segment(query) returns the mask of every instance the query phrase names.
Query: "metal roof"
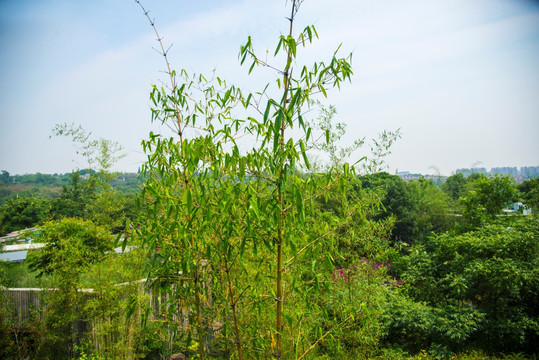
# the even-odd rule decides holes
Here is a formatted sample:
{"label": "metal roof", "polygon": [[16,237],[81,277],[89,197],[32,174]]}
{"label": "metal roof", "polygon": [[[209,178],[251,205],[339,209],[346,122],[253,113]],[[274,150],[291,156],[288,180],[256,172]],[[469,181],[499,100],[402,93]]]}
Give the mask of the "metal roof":
{"label": "metal roof", "polygon": [[2,250],[7,252],[11,251],[28,250],[39,249],[46,246],[46,244],[44,243],[30,243],[26,244],[5,245],[3,245]]}
{"label": "metal roof", "polygon": [[24,251],[17,251],[5,253],[0,253],[0,261],[11,262],[22,262],[26,259],[28,251],[26,250]]}

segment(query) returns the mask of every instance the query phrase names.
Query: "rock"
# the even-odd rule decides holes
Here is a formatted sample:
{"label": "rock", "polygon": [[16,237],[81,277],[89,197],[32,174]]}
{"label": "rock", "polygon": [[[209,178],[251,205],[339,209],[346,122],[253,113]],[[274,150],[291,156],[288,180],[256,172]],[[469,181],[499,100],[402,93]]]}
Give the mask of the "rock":
{"label": "rock", "polygon": [[178,354],[172,354],[169,359],[172,360],[185,360],[186,358],[186,356],[185,355],[181,353],[176,353]]}

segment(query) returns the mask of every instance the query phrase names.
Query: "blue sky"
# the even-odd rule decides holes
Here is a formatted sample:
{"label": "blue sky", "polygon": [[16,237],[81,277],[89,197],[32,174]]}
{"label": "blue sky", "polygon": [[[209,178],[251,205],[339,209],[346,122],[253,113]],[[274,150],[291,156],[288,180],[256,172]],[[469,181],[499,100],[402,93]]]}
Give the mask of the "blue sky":
{"label": "blue sky", "polygon": [[[344,144],[363,137],[372,138],[384,130],[401,129],[403,136],[388,159],[390,172],[403,171],[433,173],[435,167],[448,176],[456,169],[480,162],[484,166],[539,166],[539,2],[519,0],[336,0],[332,1],[306,0],[299,14],[298,27],[313,22],[321,38],[305,52],[306,59],[327,59],[341,42],[343,55],[353,50],[354,79],[339,92],[332,91],[326,101],[337,106],[337,120],[349,125]],[[48,138],[55,123],[76,122],[98,137],[119,141],[129,154],[117,164],[117,170],[136,171],[144,159],[140,145],[150,130],[167,132],[150,123],[149,96],[150,85],[164,79],[162,58],[151,48],[157,46],[152,30],[134,0],[106,0],[82,1],[62,0],[0,0],[0,168],[14,174],[67,172],[84,165],[67,138]],[[170,58],[174,68],[208,74],[215,68],[218,75],[255,91],[274,75],[262,71],[249,78],[237,62],[238,47],[252,34],[257,51],[273,49],[280,33],[286,31],[288,9],[284,1],[241,0],[217,1],[147,0],[142,3],[149,9],[167,43],[173,43]],[[358,158],[368,152],[366,147],[354,155]]]}

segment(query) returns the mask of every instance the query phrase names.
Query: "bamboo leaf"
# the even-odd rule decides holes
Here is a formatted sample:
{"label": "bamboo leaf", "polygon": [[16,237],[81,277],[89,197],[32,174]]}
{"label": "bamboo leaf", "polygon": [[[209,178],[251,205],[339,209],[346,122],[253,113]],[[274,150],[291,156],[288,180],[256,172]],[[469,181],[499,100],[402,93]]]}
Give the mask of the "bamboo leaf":
{"label": "bamboo leaf", "polygon": [[260,217],[259,210],[256,198],[252,197],[249,203],[250,204],[250,208],[254,214],[257,220],[260,221]]}
{"label": "bamboo leaf", "polygon": [[277,148],[279,143],[281,126],[282,124],[282,114],[280,111],[276,118],[274,125],[273,124],[274,130],[274,142],[273,146],[274,152]]}
{"label": "bamboo leaf", "polygon": [[307,129],[306,136],[306,140],[304,140],[308,142],[309,141],[312,130],[312,128],[310,127],[308,128]]}
{"label": "bamboo leaf", "polygon": [[191,191],[190,189],[186,189],[184,192],[183,197],[183,202],[187,207],[188,214],[190,214],[192,213],[193,205],[193,201]]}
{"label": "bamboo leaf", "polygon": [[287,44],[291,52],[292,57],[296,57],[296,41],[293,37],[289,36],[287,40]]}
{"label": "bamboo leaf", "polygon": [[275,51],[274,56],[276,56],[280,49],[283,42],[284,38],[282,35],[279,39],[279,41]]}
{"label": "bamboo leaf", "polygon": [[305,213],[303,203],[302,195],[300,191],[298,190],[296,190],[296,208],[300,222],[300,224],[303,224],[305,219]]}
{"label": "bamboo leaf", "polygon": [[244,107],[247,108],[250,104],[250,102],[252,95],[250,92],[246,100],[245,101]]}
{"label": "bamboo leaf", "polygon": [[308,158],[306,154],[306,150],[304,142],[300,138],[300,141],[299,141],[301,153],[305,163],[306,168],[309,169],[310,169],[310,164]]}
{"label": "bamboo leaf", "polygon": [[269,114],[271,107],[271,102],[269,101],[268,100],[267,104],[264,114],[264,123],[266,123],[269,116]]}
{"label": "bamboo leaf", "polygon": [[323,94],[326,99],[327,97],[327,93],[324,87],[325,86],[319,85],[319,88]]}

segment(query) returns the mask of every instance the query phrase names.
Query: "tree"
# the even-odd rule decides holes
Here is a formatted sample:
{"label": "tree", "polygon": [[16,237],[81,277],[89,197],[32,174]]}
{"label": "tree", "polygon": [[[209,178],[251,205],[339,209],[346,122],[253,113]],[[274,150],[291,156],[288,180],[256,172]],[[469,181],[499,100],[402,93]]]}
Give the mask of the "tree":
{"label": "tree", "polygon": [[[317,38],[316,28],[309,26],[295,35],[294,23],[302,1],[291,1],[288,34],[280,36],[274,55],[284,60],[284,66],[280,68],[257,56],[250,36],[240,51],[240,63],[251,62],[249,73],[261,66],[276,72],[277,80],[258,93],[246,94],[217,76],[210,82],[202,75],[190,76],[183,70],[177,73],[171,69],[164,46],[158,37],[170,80],[169,89],[154,86],[150,97],[153,104],[152,119],[166,124],[175,131],[175,136],[168,137],[152,133],[142,146],[149,157],[141,172],[147,177],[142,196],[147,222],[143,223],[138,234],[151,255],[149,277],[170,294],[171,309],[186,306],[193,309],[188,320],[193,325],[183,330],[188,338],[197,338],[199,355],[204,358],[208,348],[207,325],[219,321],[231,336],[224,339],[226,349],[233,343],[237,357],[267,355],[280,358],[294,351],[301,357],[319,342],[301,328],[316,304],[312,300],[321,289],[326,274],[332,271],[332,256],[324,249],[323,241],[346,225],[358,209],[348,204],[345,196],[348,180],[355,172],[347,163],[323,174],[301,174],[298,170],[311,168],[306,152],[316,138],[305,117],[314,95],[327,96],[328,90],[351,78],[352,72],[349,58],[339,58],[336,53],[326,62],[317,62],[311,66],[298,66],[300,49]],[[336,187],[342,200],[342,212],[335,222],[326,224],[311,218],[314,199],[322,195],[330,187]],[[237,140],[239,136],[251,137],[255,145],[240,152]],[[214,294],[224,294],[211,308],[206,307],[209,286]],[[268,334],[261,335],[258,329],[253,328],[251,314],[258,314],[255,322],[268,329]],[[315,231],[305,231],[306,220],[316,224]],[[302,300],[311,306],[292,306]],[[301,339],[301,346],[292,342],[294,338]],[[307,260],[311,267],[299,266]],[[274,312],[267,309],[273,302]],[[330,142],[326,131],[325,141]]]}
{"label": "tree", "polygon": [[0,176],[0,183],[3,184],[8,184],[10,179],[10,174],[6,170],[2,170]]}
{"label": "tree", "polygon": [[90,219],[100,225],[106,226],[110,229],[114,228],[119,229],[125,222],[126,218],[131,217],[134,209],[134,204],[131,197],[123,196],[112,187],[112,183],[117,177],[117,173],[112,172],[113,165],[119,160],[125,156],[121,145],[108,139],[100,138],[96,140],[91,138],[91,133],[80,126],[64,123],[66,124],[56,124],[53,130],[53,135],[70,137],[77,148],[77,153],[84,157],[88,166],[87,172],[88,176],[85,180],[81,180],[81,171],[74,172],[70,179],[70,186],[63,186],[62,196],[57,202],[57,213],[61,216],[73,216],[85,219]]}
{"label": "tree", "polygon": [[59,221],[46,223],[40,228],[38,238],[40,242],[46,243],[45,247],[39,250],[36,255],[29,259],[29,267],[37,272],[38,276],[53,275],[57,281],[57,289],[48,293],[44,299],[47,305],[43,323],[45,336],[40,337],[37,347],[37,357],[71,358],[74,354],[74,346],[81,335],[74,329],[74,321],[80,319],[79,311],[82,307],[82,296],[77,290],[78,280],[81,274],[85,272],[89,266],[102,260],[106,252],[111,250],[113,243],[106,231],[90,222],[77,219],[65,218]]}
{"label": "tree", "polygon": [[39,276],[46,274],[55,274],[71,282],[75,280],[90,264],[97,262],[103,257],[106,251],[111,251],[113,243],[106,231],[102,228],[88,221],[65,218],[58,221],[48,222],[44,224],[40,229],[37,237],[39,241],[47,244],[45,248],[41,249],[36,256],[32,258],[31,267],[37,272]]}
{"label": "tree", "polygon": [[344,147],[340,147],[339,142],[346,132],[346,123],[335,123],[334,119],[333,119],[337,112],[336,108],[332,105],[325,107],[319,101],[315,103],[320,108],[320,114],[316,120],[307,125],[321,132],[320,136],[325,137],[325,141],[314,142],[312,147],[316,150],[319,150],[325,153],[329,156],[329,169],[333,168],[342,167],[347,161],[354,151],[364,145],[364,139],[356,139],[351,146]]}
{"label": "tree", "polygon": [[500,177],[501,176],[491,177],[487,177],[481,174],[477,179],[473,181],[473,189],[464,197],[460,199],[464,207],[463,214],[468,221],[473,225],[477,226],[485,220],[485,216],[491,219],[500,214],[501,210],[512,201],[513,201],[517,193],[516,185],[513,179],[508,176]]}
{"label": "tree", "polygon": [[88,169],[99,171],[105,183],[107,183],[114,178],[114,173],[111,171],[114,164],[125,156],[123,152],[123,147],[118,143],[108,139],[100,138],[96,140],[91,138],[91,133],[80,126],[77,126],[73,123],[69,124],[65,123],[55,125],[52,131],[53,135],[60,136],[70,137],[76,148],[76,152],[84,157],[87,163]]}
{"label": "tree", "polygon": [[381,198],[381,207],[374,217],[378,219],[394,218],[394,226],[391,231],[391,237],[393,244],[408,245],[423,241],[432,232],[442,232],[451,228],[452,222],[447,215],[448,210],[447,197],[431,180],[422,179],[415,181],[407,182],[396,176],[383,172],[375,174],[363,176],[359,178],[364,188],[378,191]]}
{"label": "tree", "polygon": [[388,314],[390,329],[389,341],[396,339],[418,346],[414,350],[424,349],[436,344],[452,351],[468,347],[479,347],[491,353],[504,352],[519,352],[536,353],[539,330],[539,322],[537,316],[539,309],[538,294],[539,290],[538,263],[539,246],[538,237],[539,225],[535,220],[524,218],[510,218],[499,224],[486,224],[481,228],[460,234],[450,232],[429,237],[425,244],[419,244],[413,247],[406,258],[407,268],[401,275],[405,280],[404,291],[413,301],[394,305]]}
{"label": "tree", "polygon": [[22,198],[10,199],[7,203],[0,207],[0,234],[5,234],[10,232],[27,228],[33,227],[48,219],[48,203],[46,200],[21,197]]}
{"label": "tree", "polygon": [[88,215],[87,208],[88,204],[95,198],[96,188],[96,183],[95,178],[91,177],[87,179],[83,179],[79,171],[76,171],[70,174],[69,185],[63,185],[60,197],[53,201],[53,214],[56,219],[64,217],[76,217],[82,219],[87,219]]}
{"label": "tree", "polygon": [[385,131],[385,130],[378,135],[378,139],[372,139],[370,144],[371,150],[371,156],[367,157],[367,162],[362,164],[363,172],[367,174],[373,174],[377,173],[382,172],[387,169],[387,165],[385,163],[387,156],[391,154],[391,148],[395,141],[397,141],[402,136],[400,129],[395,130],[397,131]]}
{"label": "tree", "polygon": [[415,216],[415,222],[419,231],[419,236],[420,240],[424,239],[433,232],[438,233],[442,233],[452,228],[453,224],[452,218],[448,216],[449,208],[448,206],[449,200],[446,194],[430,180],[422,178],[416,181],[412,181],[407,184],[413,199],[416,204],[417,212]]}
{"label": "tree", "polygon": [[86,209],[88,212],[88,219],[92,221],[96,224],[104,227],[116,233],[117,232],[123,230],[127,219],[132,220],[136,219],[136,208],[135,195],[131,194],[122,194],[116,190],[98,192],[94,199],[87,204]]}
{"label": "tree", "polygon": [[464,196],[466,192],[466,185],[468,182],[462,173],[458,173],[448,177],[442,186],[442,190],[454,201],[458,201],[460,197]]}
{"label": "tree", "polygon": [[519,185],[518,188],[521,194],[521,197],[525,204],[531,207],[535,213],[536,212],[539,211],[539,178],[533,178],[535,179],[528,180]]}
{"label": "tree", "polygon": [[371,189],[380,191],[381,203],[382,206],[379,212],[375,215],[377,219],[386,219],[390,217],[395,217],[395,223],[391,233],[393,243],[400,242],[411,243],[417,240],[420,230],[415,220],[418,209],[418,205],[414,198],[406,182],[396,175],[391,175],[385,172],[373,174],[360,177],[363,188]]}

